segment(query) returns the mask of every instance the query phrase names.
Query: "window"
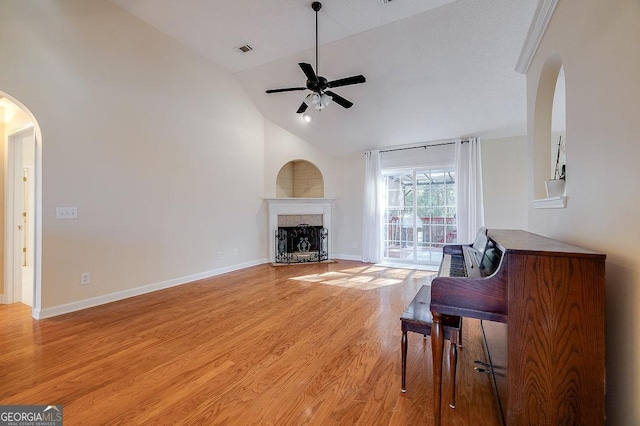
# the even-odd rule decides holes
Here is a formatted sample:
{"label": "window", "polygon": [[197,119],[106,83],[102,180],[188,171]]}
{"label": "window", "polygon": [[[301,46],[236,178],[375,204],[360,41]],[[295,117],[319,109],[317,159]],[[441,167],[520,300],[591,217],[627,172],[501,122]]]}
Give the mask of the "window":
{"label": "window", "polygon": [[455,171],[452,167],[435,169],[405,169],[384,172],[385,194],[383,255],[385,261],[416,263],[438,265],[442,258],[442,249],[443,245],[457,242],[456,227]]}

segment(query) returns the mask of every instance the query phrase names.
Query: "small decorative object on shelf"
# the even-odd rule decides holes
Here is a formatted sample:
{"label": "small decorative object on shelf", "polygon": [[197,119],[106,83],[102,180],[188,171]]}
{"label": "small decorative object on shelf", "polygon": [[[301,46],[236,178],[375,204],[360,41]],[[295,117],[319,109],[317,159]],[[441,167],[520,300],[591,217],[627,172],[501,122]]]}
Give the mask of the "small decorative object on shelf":
{"label": "small decorative object on shelf", "polygon": [[545,183],[548,198],[564,196],[565,195],[566,173],[566,164],[560,165],[560,156],[565,144],[566,139],[561,136],[559,138],[557,149],[556,160],[553,179],[547,180]]}

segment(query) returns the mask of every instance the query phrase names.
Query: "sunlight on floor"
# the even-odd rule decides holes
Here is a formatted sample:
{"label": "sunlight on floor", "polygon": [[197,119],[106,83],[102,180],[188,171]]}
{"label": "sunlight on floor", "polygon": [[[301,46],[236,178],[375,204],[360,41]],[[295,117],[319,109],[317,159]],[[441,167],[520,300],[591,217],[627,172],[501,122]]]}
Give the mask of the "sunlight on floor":
{"label": "sunlight on floor", "polygon": [[376,266],[392,268],[409,269],[429,271],[433,272],[437,272],[439,268],[439,263],[435,265],[427,264],[411,263],[407,263],[387,261],[383,261],[376,264]]}
{"label": "sunlight on floor", "polygon": [[338,271],[333,271],[320,274],[315,274],[291,278],[293,280],[324,284],[347,288],[363,290],[369,290],[397,284],[408,278],[417,279],[425,278],[431,276],[435,276],[435,272],[407,269],[392,268],[377,266],[365,266],[361,267],[351,268]]}

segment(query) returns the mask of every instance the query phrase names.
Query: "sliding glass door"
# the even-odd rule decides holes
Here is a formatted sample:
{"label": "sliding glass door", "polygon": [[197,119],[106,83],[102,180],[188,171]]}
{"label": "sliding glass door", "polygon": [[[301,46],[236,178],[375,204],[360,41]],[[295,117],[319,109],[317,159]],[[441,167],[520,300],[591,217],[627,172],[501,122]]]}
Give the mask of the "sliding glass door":
{"label": "sliding glass door", "polygon": [[455,172],[453,168],[441,168],[437,169],[405,169],[384,172],[386,203],[385,201],[384,228],[384,261],[391,262],[416,263],[438,265],[442,257],[442,245],[456,243],[455,180]]}

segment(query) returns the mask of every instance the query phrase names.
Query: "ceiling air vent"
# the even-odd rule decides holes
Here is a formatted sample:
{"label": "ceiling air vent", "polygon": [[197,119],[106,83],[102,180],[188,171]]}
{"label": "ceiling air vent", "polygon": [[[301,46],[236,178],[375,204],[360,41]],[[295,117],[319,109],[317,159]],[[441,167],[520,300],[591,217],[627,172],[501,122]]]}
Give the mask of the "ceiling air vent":
{"label": "ceiling air vent", "polygon": [[242,53],[247,53],[253,50],[253,49],[250,45],[246,44],[241,46],[240,46],[235,49],[239,50]]}

